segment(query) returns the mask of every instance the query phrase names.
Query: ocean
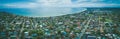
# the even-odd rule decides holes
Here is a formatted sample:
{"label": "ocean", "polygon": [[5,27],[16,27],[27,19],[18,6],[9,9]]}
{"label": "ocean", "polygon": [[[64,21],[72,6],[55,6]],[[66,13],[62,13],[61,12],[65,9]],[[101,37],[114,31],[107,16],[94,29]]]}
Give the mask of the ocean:
{"label": "ocean", "polygon": [[72,14],[80,12],[86,10],[86,8],[83,8],[79,7],[81,8],[77,7],[79,8],[69,7],[43,7],[39,8],[0,8],[0,11],[4,11],[7,12],[18,15],[32,17],[44,17],[57,16],[69,14]]}

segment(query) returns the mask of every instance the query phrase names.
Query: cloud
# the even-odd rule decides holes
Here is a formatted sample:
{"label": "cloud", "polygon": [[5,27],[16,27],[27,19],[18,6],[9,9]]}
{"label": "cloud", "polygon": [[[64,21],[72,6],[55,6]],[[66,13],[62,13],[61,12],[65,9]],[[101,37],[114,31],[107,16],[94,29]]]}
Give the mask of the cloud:
{"label": "cloud", "polygon": [[24,2],[14,3],[2,4],[3,6],[11,8],[30,8],[43,7],[67,7],[72,5],[72,4],[71,0],[61,0],[63,1],[59,0],[37,0],[34,2]]}
{"label": "cloud", "polygon": [[33,2],[22,2],[16,3],[2,4],[2,5],[9,8],[33,8],[46,7],[112,7],[110,6],[114,7],[115,6],[119,6],[120,4],[118,3],[109,3],[109,4],[104,2],[104,1],[109,2],[111,1],[101,0],[78,0],[75,2],[74,2],[70,0],[36,0]]}
{"label": "cloud", "polygon": [[120,4],[112,4],[100,3],[84,3],[80,4],[77,4],[81,7],[116,7],[120,6]]}
{"label": "cloud", "polygon": [[106,0],[91,0],[91,2],[101,2]]}
{"label": "cloud", "polygon": [[44,4],[50,4],[48,5],[57,4],[71,4],[73,2],[70,0],[37,0],[36,2]]}
{"label": "cloud", "polygon": [[32,8],[37,7],[37,4],[33,3],[13,3],[9,4],[3,4],[3,6],[10,8]]}

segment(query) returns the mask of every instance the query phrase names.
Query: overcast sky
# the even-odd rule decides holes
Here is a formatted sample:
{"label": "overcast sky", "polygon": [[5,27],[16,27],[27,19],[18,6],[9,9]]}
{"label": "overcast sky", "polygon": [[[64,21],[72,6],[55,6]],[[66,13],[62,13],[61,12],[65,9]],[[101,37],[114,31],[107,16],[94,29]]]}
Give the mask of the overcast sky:
{"label": "overcast sky", "polygon": [[0,0],[0,7],[3,8],[32,8],[45,7],[119,7],[120,5],[120,0]]}

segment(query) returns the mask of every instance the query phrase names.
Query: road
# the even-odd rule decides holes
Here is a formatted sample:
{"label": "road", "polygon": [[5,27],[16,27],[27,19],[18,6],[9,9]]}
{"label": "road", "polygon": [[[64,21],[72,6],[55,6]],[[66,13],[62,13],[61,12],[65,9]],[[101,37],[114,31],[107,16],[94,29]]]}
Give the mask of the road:
{"label": "road", "polygon": [[82,38],[82,37],[85,33],[85,32],[89,26],[90,21],[92,20],[91,17],[91,15],[88,19],[87,23],[84,25],[84,29],[82,30],[81,31],[80,38]]}

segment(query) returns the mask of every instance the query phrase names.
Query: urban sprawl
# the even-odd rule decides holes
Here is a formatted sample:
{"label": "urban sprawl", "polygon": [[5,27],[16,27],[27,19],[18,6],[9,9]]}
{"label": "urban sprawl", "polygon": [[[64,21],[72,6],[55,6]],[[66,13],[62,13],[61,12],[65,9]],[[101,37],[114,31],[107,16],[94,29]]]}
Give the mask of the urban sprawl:
{"label": "urban sprawl", "polygon": [[116,9],[112,8],[88,8],[88,9],[82,12],[77,13],[73,14],[64,15],[60,16],[46,17],[31,17],[16,15],[5,12],[0,12],[0,39],[120,39],[120,9],[114,8]]}

